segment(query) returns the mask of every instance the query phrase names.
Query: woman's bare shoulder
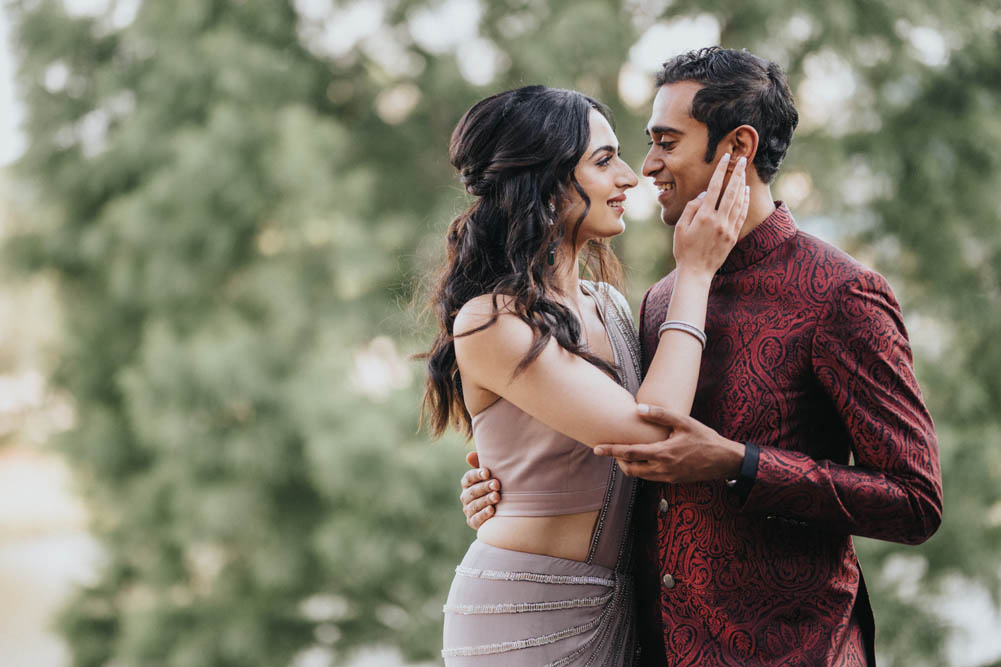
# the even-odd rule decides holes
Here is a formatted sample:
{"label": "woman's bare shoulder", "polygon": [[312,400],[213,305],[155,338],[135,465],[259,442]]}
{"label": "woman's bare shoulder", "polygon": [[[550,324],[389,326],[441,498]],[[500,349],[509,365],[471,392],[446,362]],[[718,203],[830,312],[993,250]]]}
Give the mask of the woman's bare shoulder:
{"label": "woman's bare shoulder", "polygon": [[531,327],[516,314],[513,296],[485,294],[473,298],[463,305],[457,314],[453,326],[453,332],[456,354],[461,364],[489,362],[489,366],[509,366],[513,369],[530,348],[534,337]]}
{"label": "woman's bare shoulder", "polygon": [[456,338],[467,337],[480,328],[485,331],[499,323],[502,330],[517,329],[519,323],[527,329],[528,325],[523,322],[517,314],[513,296],[500,294],[483,294],[469,300],[462,306],[457,314],[453,324],[453,334]]}

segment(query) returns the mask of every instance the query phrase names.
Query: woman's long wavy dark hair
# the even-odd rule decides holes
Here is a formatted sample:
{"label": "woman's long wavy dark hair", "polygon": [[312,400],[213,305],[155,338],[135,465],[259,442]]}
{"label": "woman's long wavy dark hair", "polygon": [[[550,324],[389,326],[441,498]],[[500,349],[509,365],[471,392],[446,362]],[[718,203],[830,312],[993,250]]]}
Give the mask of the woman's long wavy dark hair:
{"label": "woman's long wavy dark hair", "polygon": [[[427,420],[435,436],[440,436],[451,423],[471,436],[471,418],[465,406],[453,338],[471,334],[493,325],[498,315],[498,295],[509,297],[509,309],[533,329],[533,344],[514,372],[519,374],[538,356],[552,337],[564,348],[609,372],[615,372],[605,361],[589,353],[581,341],[582,326],[574,312],[551,297],[561,292],[554,281],[556,267],[548,263],[549,250],[562,242],[566,225],[556,224],[575,191],[585,203],[584,210],[571,227],[574,248],[580,226],[590,210],[590,201],[573,173],[590,142],[589,114],[593,108],[610,120],[607,107],[578,92],[535,85],[502,92],[478,102],[466,112],[454,130],[450,143],[450,159],[466,189],[477,200],[450,223],[446,236],[447,259],[440,272],[430,303],[440,328],[429,352],[419,355],[427,360],[427,377],[421,421]],[[591,277],[617,285],[621,282],[621,266],[605,240],[590,241],[582,258]],[[456,315],[464,304],[482,294],[493,294],[494,316],[488,323],[469,331],[452,333]]]}

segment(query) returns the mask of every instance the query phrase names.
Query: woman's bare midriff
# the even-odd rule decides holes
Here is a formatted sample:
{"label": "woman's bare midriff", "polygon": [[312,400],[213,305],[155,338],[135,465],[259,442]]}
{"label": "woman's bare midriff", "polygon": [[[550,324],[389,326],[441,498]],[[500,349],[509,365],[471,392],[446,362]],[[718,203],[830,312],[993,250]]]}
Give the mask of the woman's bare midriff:
{"label": "woman's bare midriff", "polygon": [[515,551],[540,554],[578,561],[586,561],[595,524],[599,511],[592,511],[583,513],[541,517],[496,516],[490,519],[479,528],[477,538],[486,544]]}

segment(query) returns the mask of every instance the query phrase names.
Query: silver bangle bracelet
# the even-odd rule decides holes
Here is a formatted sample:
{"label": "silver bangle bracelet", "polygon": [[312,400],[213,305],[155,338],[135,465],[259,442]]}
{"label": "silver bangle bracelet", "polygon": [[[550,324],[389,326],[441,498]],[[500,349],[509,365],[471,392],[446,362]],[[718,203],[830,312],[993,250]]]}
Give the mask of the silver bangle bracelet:
{"label": "silver bangle bracelet", "polygon": [[704,331],[697,327],[687,322],[675,320],[669,320],[661,324],[658,330],[658,339],[665,331],[672,330],[681,331],[690,335],[698,340],[704,350],[707,342],[707,337]]}

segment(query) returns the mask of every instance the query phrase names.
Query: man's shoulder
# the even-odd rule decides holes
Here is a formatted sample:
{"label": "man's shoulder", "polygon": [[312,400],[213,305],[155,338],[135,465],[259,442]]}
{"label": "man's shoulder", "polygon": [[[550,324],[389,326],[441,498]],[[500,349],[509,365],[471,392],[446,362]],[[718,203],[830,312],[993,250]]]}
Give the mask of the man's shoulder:
{"label": "man's shoulder", "polygon": [[824,284],[833,289],[857,279],[883,279],[877,272],[843,250],[832,244],[802,230],[797,230],[791,245],[791,263],[802,270],[810,272],[812,277],[816,276],[820,284]]}
{"label": "man's shoulder", "polygon": [[853,294],[879,295],[895,303],[895,297],[889,283],[880,273],[838,247],[802,230],[797,230],[782,261],[790,270],[786,272],[787,278],[796,284],[798,290],[804,298],[820,307],[824,308]]}

